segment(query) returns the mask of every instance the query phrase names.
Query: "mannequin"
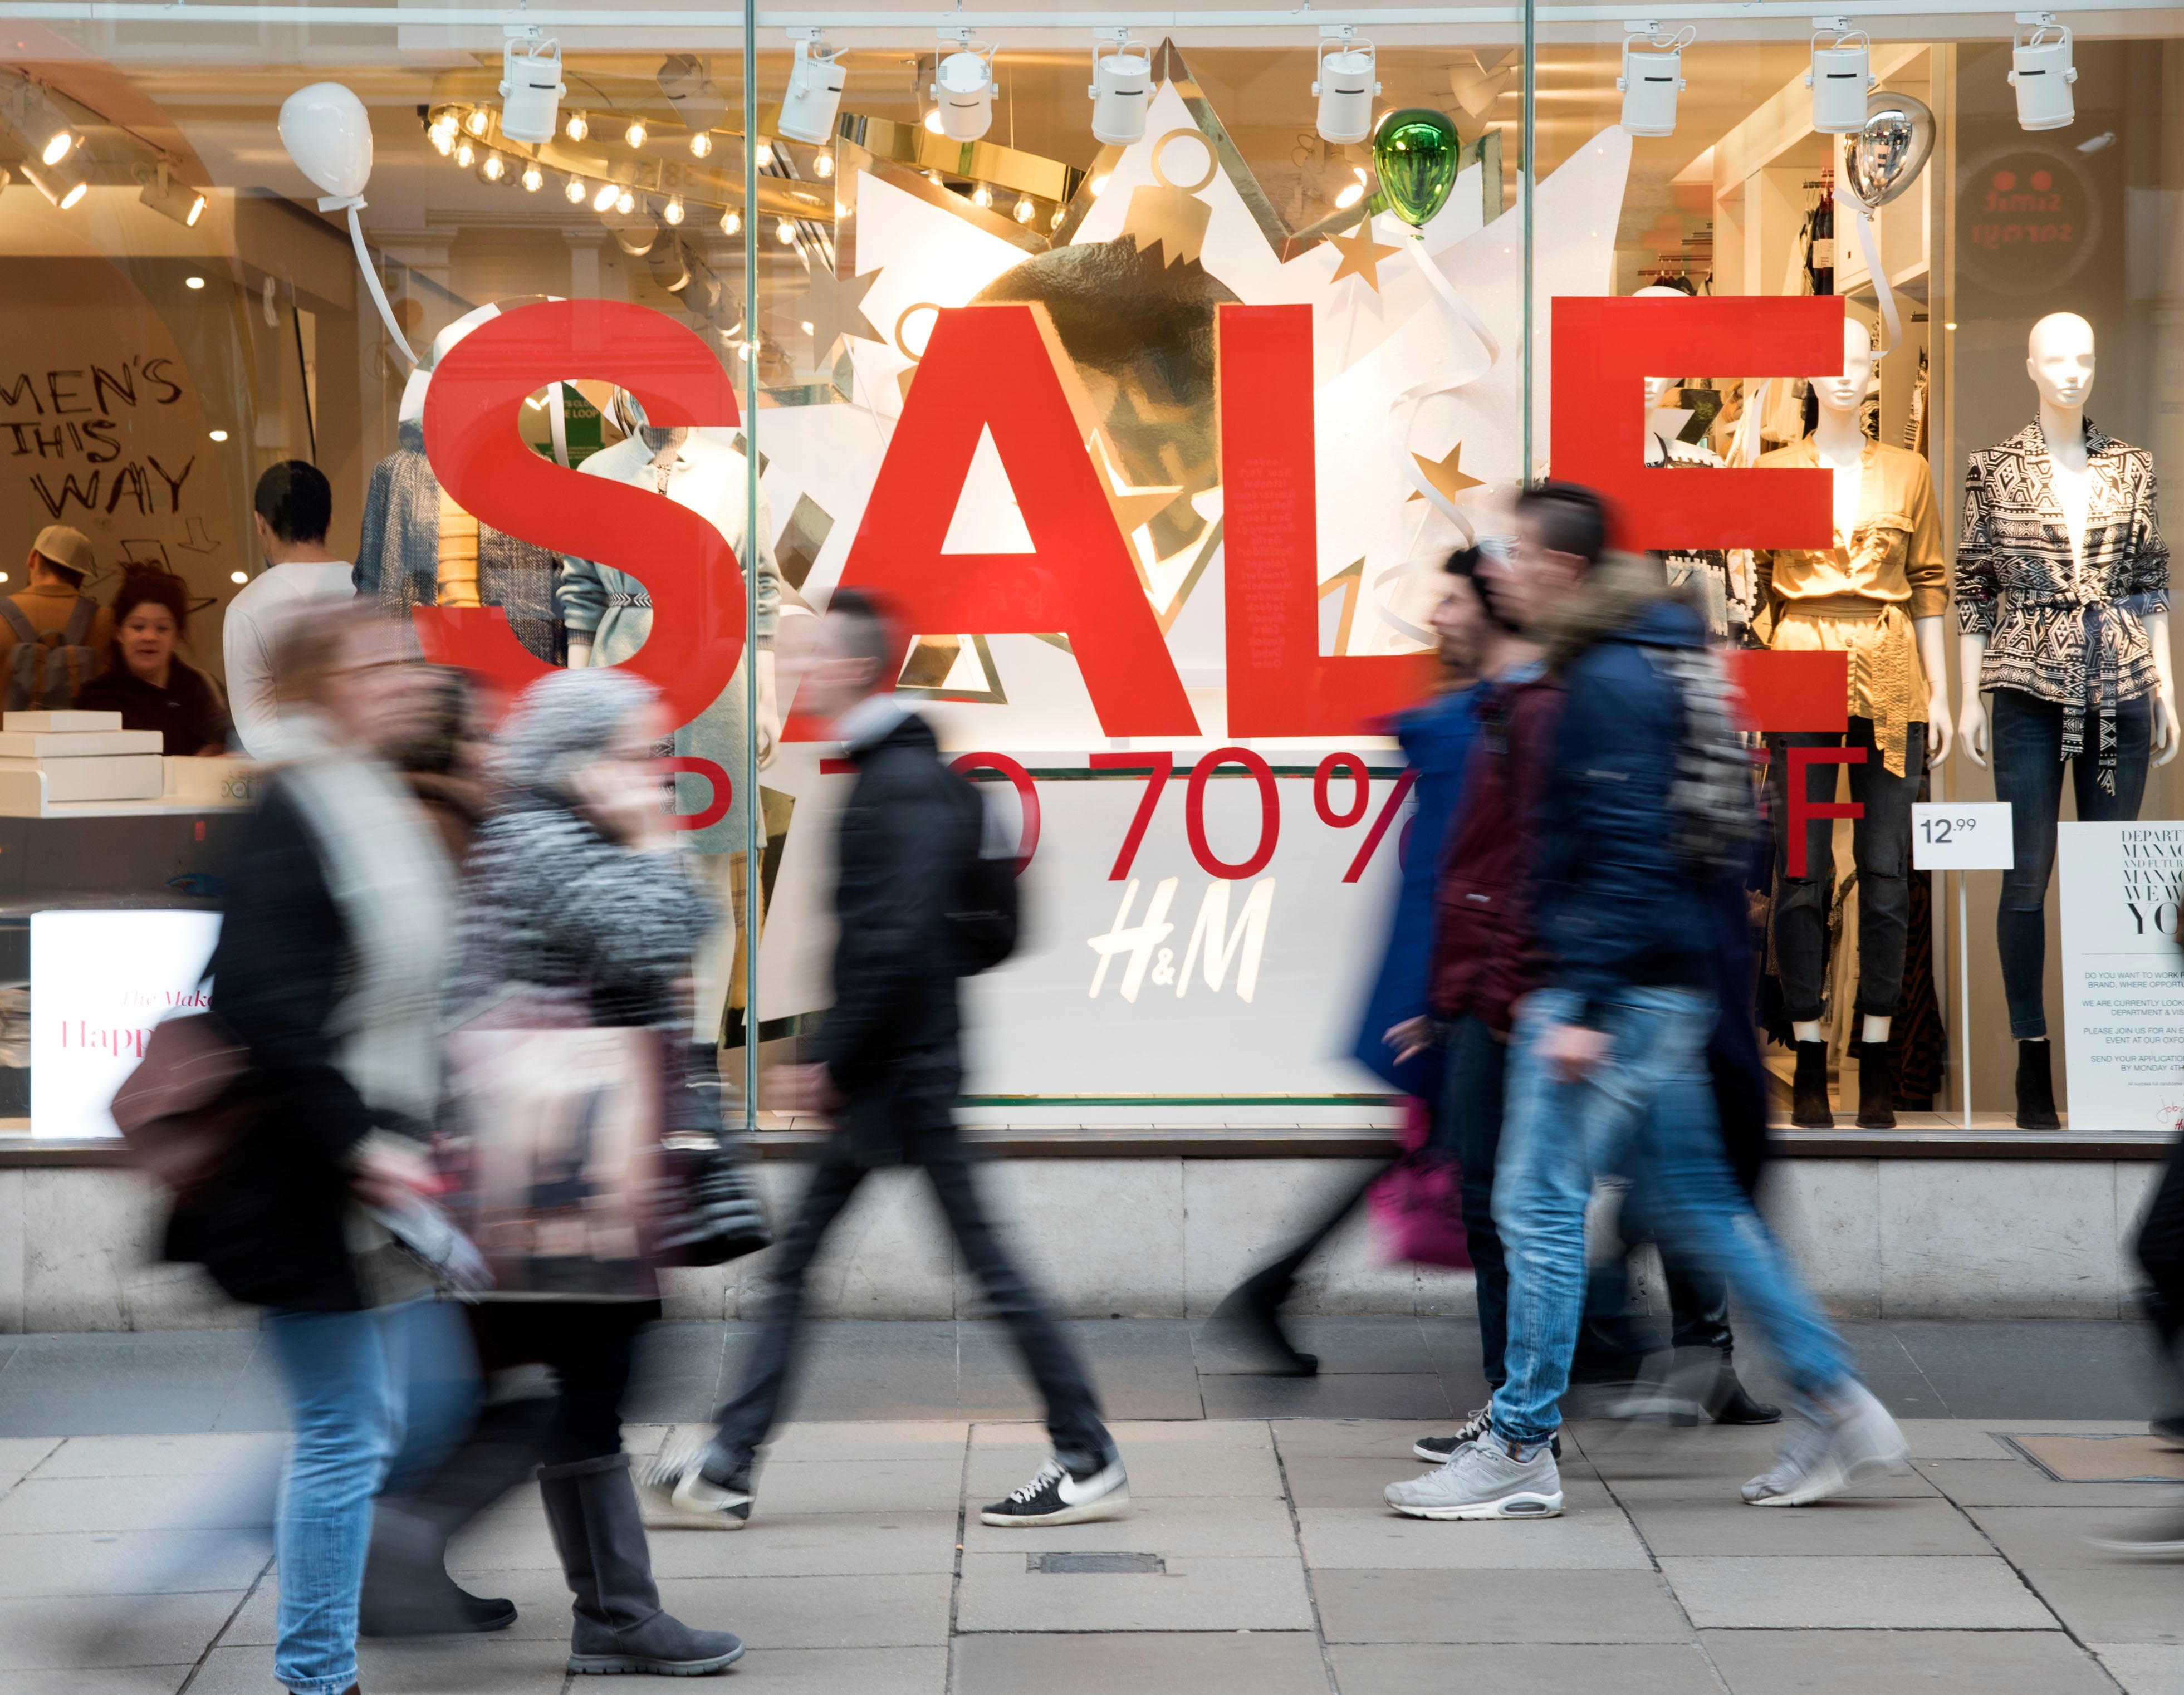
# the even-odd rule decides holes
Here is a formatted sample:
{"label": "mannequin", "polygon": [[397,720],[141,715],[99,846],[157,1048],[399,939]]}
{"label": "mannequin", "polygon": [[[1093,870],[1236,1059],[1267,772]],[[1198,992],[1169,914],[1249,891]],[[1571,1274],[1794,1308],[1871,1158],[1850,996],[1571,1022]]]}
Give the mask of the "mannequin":
{"label": "mannequin", "polygon": [[[1774,944],[1797,1052],[1791,1121],[1800,1126],[1831,1127],[1821,993],[1826,920],[1834,879],[1830,821],[1808,822],[1806,876],[1789,876],[1786,839],[1788,755],[1791,748],[1851,746],[1865,750],[1865,762],[1847,767],[1852,797],[1866,809],[1852,832],[1860,892],[1858,991],[1860,1127],[1893,1126],[1892,1088],[1882,1055],[1902,986],[1908,908],[1909,809],[1926,765],[1946,759],[1951,736],[1944,666],[1947,576],[1928,469],[1919,455],[1866,438],[1860,413],[1875,377],[1871,337],[1859,322],[1846,320],[1842,375],[1814,380],[1819,422],[1812,437],[1761,456],[1761,467],[1824,467],[1833,474],[1834,545],[1822,550],[1780,549],[1757,554],[1764,636],[1775,650],[1846,651],[1850,656],[1849,731],[1771,736],[1770,776],[1778,831]],[[1832,800],[1839,767],[1815,762],[1808,768],[1808,799]]]}
{"label": "mannequin", "polygon": [[[358,596],[380,603],[404,619],[414,605],[501,605],[518,640],[541,661],[559,662],[561,635],[554,606],[557,555],[481,523],[446,497],[426,455],[421,418],[432,370],[423,366],[412,372],[398,409],[398,449],[374,467],[369,483],[353,578]],[[471,331],[499,315],[499,307],[488,304],[459,319],[434,337],[433,366]]]}
{"label": "mannequin", "polygon": [[[2029,334],[2026,370],[2039,398],[2036,420],[2007,442],[1970,455],[1957,563],[1963,724],[1969,757],[1984,766],[1992,745],[1997,796],[2012,804],[2015,867],[2003,876],[1997,936],[2018,1057],[2015,1123],[2024,1129],[2059,1128],[2043,999],[2046,894],[2053,871],[2064,761],[2070,763],[2078,819],[2090,822],[2136,819],[2149,765],[2173,760],[2181,741],[2167,627],[2167,551],[2159,535],[2152,456],[2109,438],[2084,415],[2097,371],[2092,326],[2074,313],[2042,317]],[[1994,694],[1992,716],[1981,705],[1982,690]]]}
{"label": "mannequin", "polygon": [[[693,1038],[710,1048],[720,1044],[727,1013],[743,1006],[745,885],[750,870],[748,830],[755,795],[746,793],[745,773],[753,732],[762,769],[776,757],[779,728],[772,642],[782,594],[767,509],[760,495],[757,543],[746,546],[747,474],[744,454],[689,428],[651,427],[633,397],[618,393],[614,409],[628,433],[625,440],[588,457],[578,470],[664,496],[700,514],[719,531],[747,570],[756,567],[758,617],[748,650],[757,672],[758,714],[755,727],[746,722],[744,675],[741,666],[714,703],[673,736],[674,754],[710,760],[727,772],[732,785],[729,809],[717,822],[685,836],[697,871],[710,881],[733,921],[719,928],[696,962]],[[572,667],[621,663],[636,652],[650,632],[654,611],[644,583],[620,570],[572,556],[563,556],[557,594]],[[678,806],[688,812],[705,806],[710,788],[701,777],[677,776]]]}

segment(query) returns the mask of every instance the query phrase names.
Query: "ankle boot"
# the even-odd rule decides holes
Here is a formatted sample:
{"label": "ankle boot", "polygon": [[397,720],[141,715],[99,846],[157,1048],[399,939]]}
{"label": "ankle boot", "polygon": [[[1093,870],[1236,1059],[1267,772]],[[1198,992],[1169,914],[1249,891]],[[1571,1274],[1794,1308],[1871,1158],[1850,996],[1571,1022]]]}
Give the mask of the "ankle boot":
{"label": "ankle boot", "polygon": [[2017,1128],[2026,1129],[2057,1129],[2062,1126],[2055,1104],[2052,1070],[2052,1045],[2048,1039],[2020,1040],[2015,1086]]}
{"label": "ankle boot", "polygon": [[1303,1377],[1318,1374],[1319,1358],[1295,1348],[1280,1322],[1280,1311],[1292,1292],[1298,1257],[1291,1256],[1273,1263],[1235,1287],[1217,1306],[1211,1325],[1264,1361],[1258,1374]]}
{"label": "ankle boot", "polygon": [[1763,1425],[1779,1422],[1783,1415],[1779,1406],[1756,1402],[1736,1375],[1730,1347],[1720,1348],[1719,1370],[1707,1408],[1715,1423],[1730,1425]]}
{"label": "ankle boot", "polygon": [[542,1467],[538,1475],[551,1532],[574,1600],[570,1673],[643,1673],[669,1675],[698,1675],[723,1670],[744,1655],[744,1643],[731,1633],[692,1630],[660,1607],[627,1454],[619,1453],[571,1464]]}
{"label": "ankle boot", "polygon": [[1799,1128],[1834,1129],[1835,1122],[1828,1086],[1828,1053],[1826,1043],[1799,1040],[1795,1044],[1796,1068],[1793,1079],[1791,1123]]}
{"label": "ankle boot", "polygon": [[1886,1045],[1859,1042],[1856,1050],[1859,1063],[1859,1105],[1856,1123],[1860,1129],[1893,1129],[1897,1124],[1893,1104],[1893,1078]]}

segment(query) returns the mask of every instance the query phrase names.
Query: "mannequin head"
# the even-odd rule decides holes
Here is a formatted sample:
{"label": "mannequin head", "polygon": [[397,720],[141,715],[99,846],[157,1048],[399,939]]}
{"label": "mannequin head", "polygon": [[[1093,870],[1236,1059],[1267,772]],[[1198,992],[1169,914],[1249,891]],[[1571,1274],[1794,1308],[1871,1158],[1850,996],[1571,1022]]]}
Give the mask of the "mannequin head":
{"label": "mannequin head", "polygon": [[1817,404],[1823,412],[1854,415],[1861,408],[1873,385],[1875,361],[1870,332],[1858,321],[1846,317],[1843,327],[1844,364],[1841,376],[1814,378],[1812,385]]}
{"label": "mannequin head", "polygon": [[2044,317],[2035,324],[2029,337],[2026,368],[2044,406],[2061,411],[2076,411],[2085,405],[2093,386],[2095,376],[2095,346],[2093,328],[2086,319],[2072,313],[2055,313]]}

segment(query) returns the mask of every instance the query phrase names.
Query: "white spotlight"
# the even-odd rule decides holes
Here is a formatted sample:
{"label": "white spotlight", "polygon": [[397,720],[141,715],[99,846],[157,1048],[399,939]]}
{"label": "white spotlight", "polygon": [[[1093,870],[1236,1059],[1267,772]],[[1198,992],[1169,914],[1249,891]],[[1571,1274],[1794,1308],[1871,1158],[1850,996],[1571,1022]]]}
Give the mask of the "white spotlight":
{"label": "white spotlight", "polygon": [[796,42],[788,84],[782,104],[777,125],[779,134],[814,145],[826,145],[832,138],[847,75],[837,53],[826,43],[823,30],[798,27],[788,32]]}
{"label": "white spotlight", "polygon": [[1633,137],[1668,137],[1674,133],[1678,93],[1686,86],[1681,73],[1682,50],[1696,39],[1696,28],[1689,25],[1674,33],[1663,31],[1657,24],[1649,21],[1630,24],[1624,47],[1622,74],[1616,84],[1623,97],[1621,126]]}
{"label": "white spotlight", "polygon": [[41,163],[49,166],[58,164],[77,144],[78,137],[66,125],[57,128],[48,137],[40,151]]}
{"label": "white spotlight", "polygon": [[174,179],[164,162],[140,192],[141,203],[186,227],[193,227],[201,217],[207,204],[205,196],[198,191]]}
{"label": "white spotlight", "polygon": [[566,92],[561,80],[560,47],[557,41],[537,39],[535,31],[521,32],[511,25],[511,36],[504,45],[503,78],[498,87],[502,102],[501,129],[510,139],[536,145],[551,141],[556,133],[560,100]]}
{"label": "white spotlight", "polygon": [[1334,204],[1338,209],[1346,209],[1357,204],[1364,198],[1368,185],[1366,172],[1361,168],[1352,167],[1355,181],[1345,186],[1335,196]]}
{"label": "white spotlight", "polygon": [[[1850,29],[1847,18],[1816,19],[1810,68],[1804,80],[1812,94],[1812,128],[1825,134],[1850,134],[1863,129],[1866,118],[1868,96],[1879,84],[1870,70],[1870,41],[1865,31]],[[1823,48],[1819,43],[1824,34],[1835,36],[1832,45]]]}
{"label": "white spotlight", "polygon": [[958,42],[958,50],[941,58],[930,92],[936,103],[934,114],[928,115],[928,128],[933,127],[932,116],[939,117],[941,133],[960,143],[980,140],[990,125],[994,88],[992,63],[994,47],[987,43],[982,51],[974,50],[968,29],[939,31],[941,38]]}
{"label": "white spotlight", "polygon": [[616,184],[610,181],[602,184],[597,191],[593,200],[593,211],[603,213],[614,205],[621,191]]}
{"label": "white spotlight", "polygon": [[1091,128],[1095,139],[1110,146],[1128,146],[1143,139],[1151,91],[1149,57],[1139,45],[1132,42],[1127,27],[1112,30],[1112,50],[1103,58],[1095,42],[1093,55],[1093,80],[1087,92],[1094,104]]}
{"label": "white spotlight", "polygon": [[[1335,145],[1365,142],[1372,130],[1372,100],[1382,89],[1376,77],[1376,52],[1371,42],[1357,42],[1352,25],[1322,25],[1323,37],[1317,62],[1318,75],[1311,88],[1318,101],[1316,131],[1322,141]],[[1331,44],[1337,49],[1331,54],[1325,50]]]}
{"label": "white spotlight", "polygon": [[2013,67],[2007,80],[2014,87],[2020,125],[2027,132],[2065,128],[2075,121],[2075,104],[2070,86],[2078,75],[2072,61],[2071,32],[2050,13],[2018,14],[2018,25],[2031,25],[2031,35],[2014,42]]}

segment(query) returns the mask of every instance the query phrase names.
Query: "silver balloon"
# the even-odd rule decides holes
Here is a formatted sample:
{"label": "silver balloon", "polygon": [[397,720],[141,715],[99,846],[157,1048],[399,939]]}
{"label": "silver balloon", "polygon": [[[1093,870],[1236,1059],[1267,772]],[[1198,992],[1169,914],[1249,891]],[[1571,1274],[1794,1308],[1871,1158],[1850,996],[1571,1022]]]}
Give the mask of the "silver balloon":
{"label": "silver balloon", "polygon": [[1876,209],[1909,190],[1932,153],[1936,131],[1934,115],[1924,102],[1906,94],[1885,90],[1869,96],[1867,117],[1861,131],[1843,137],[1843,181],[1849,192],[1869,209]]}

